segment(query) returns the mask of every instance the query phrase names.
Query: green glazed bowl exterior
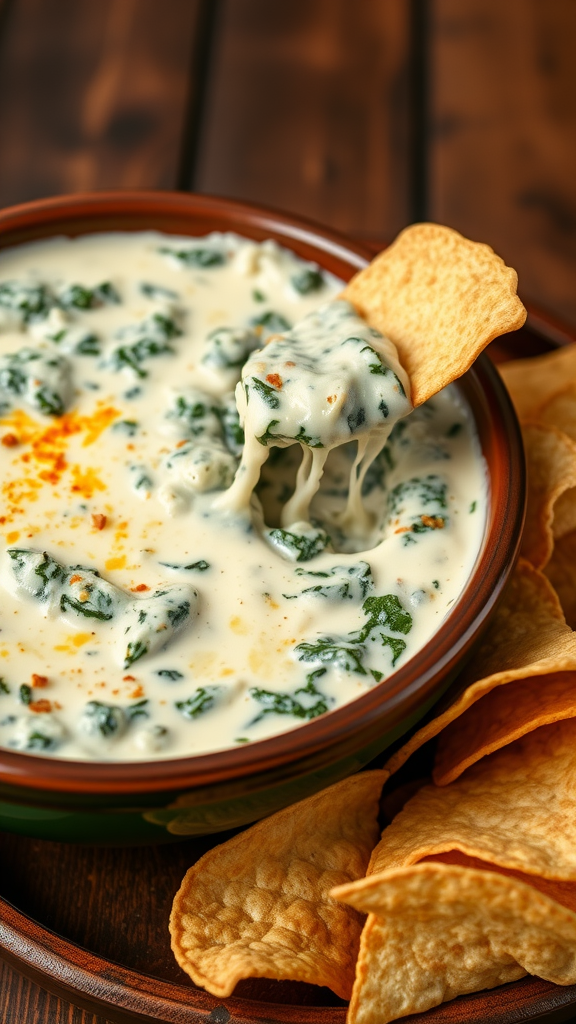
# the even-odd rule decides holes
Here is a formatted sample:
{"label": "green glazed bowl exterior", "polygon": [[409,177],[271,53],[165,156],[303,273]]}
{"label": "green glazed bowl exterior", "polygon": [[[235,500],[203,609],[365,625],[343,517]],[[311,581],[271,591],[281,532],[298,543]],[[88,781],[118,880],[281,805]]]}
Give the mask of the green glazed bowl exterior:
{"label": "green glazed bowl exterior", "polygon": [[[489,478],[489,505],[483,546],[462,595],[429,643],[399,670],[352,703],[286,733],[247,746],[186,758],[149,762],[103,762],[74,761],[0,750],[0,828],[40,838],[88,843],[157,843],[192,835],[209,834],[246,824],[307,796],[359,770],[417,724],[445,692],[488,621],[515,562],[523,523],[525,496],[524,459],[518,423],[504,387],[488,359],[483,355],[458,384],[474,415]],[[259,241],[270,237],[346,281],[367,263],[371,255],[361,246],[303,220],[223,199],[179,193],[112,191],[56,197],[0,211],[0,248],[57,235],[76,235],[104,231],[157,229],[172,234],[199,236],[213,230],[232,231]]]}

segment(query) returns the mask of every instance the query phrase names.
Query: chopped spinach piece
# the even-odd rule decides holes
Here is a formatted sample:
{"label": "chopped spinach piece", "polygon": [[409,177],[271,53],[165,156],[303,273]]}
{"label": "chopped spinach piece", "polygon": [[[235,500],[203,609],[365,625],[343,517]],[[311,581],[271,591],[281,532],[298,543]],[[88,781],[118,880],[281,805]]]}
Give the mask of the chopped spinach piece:
{"label": "chopped spinach piece", "polygon": [[321,528],[312,528],[306,533],[297,533],[280,528],[265,530],[265,534],[273,545],[286,557],[291,560],[301,562],[309,561],[328,547],[330,543],[330,537]]}
{"label": "chopped spinach piece", "polygon": [[11,693],[10,688],[8,685],[5,681],[3,677],[0,677],[0,693],[7,694]]}
{"label": "chopped spinach piece", "polygon": [[389,495],[388,502],[389,509],[392,514],[401,514],[405,509],[406,503],[412,499],[424,506],[435,505],[442,509],[447,508],[447,486],[445,481],[432,473],[424,477],[415,477],[400,483],[393,488]]}
{"label": "chopped spinach piece", "polygon": [[388,594],[383,596],[370,596],[364,602],[362,608],[364,613],[368,616],[368,620],[362,629],[353,634],[357,638],[357,642],[362,643],[367,639],[372,631],[381,627],[387,627],[393,631],[407,634],[412,629],[412,616],[404,610],[399,600],[395,595]]}
{"label": "chopped spinach piece", "polygon": [[139,428],[139,423],[134,420],[119,420],[113,424],[112,429],[115,433],[121,433],[129,437],[134,437]]}
{"label": "chopped spinach piece", "polygon": [[148,597],[140,599],[127,606],[124,615],[124,636],[128,641],[124,651],[124,660],[123,667],[127,669],[138,660],[165,647],[190,618],[197,605],[198,593],[188,584],[177,584],[157,591]]}
{"label": "chopped spinach piece", "polygon": [[32,701],[33,694],[31,686],[27,684],[22,684],[19,689],[19,698],[20,702],[28,706]]}
{"label": "chopped spinach piece", "polygon": [[110,361],[113,368],[118,370],[126,368],[130,369],[141,379],[148,376],[148,371],[142,367],[142,363],[150,358],[168,354],[174,354],[174,350],[169,341],[181,335],[182,331],[171,317],[165,314],[156,312],[139,323],[123,329],[116,336],[132,339],[132,344],[125,344],[118,347],[112,352]]}
{"label": "chopped spinach piece", "polygon": [[210,568],[210,564],[202,559],[192,563],[187,564],[160,562],[159,564],[175,570],[186,571],[193,571],[204,572]]}
{"label": "chopped spinach piece", "polygon": [[88,356],[97,356],[101,355],[101,346],[100,341],[95,334],[86,334],[78,341],[73,350],[74,354]]}
{"label": "chopped spinach piece", "polygon": [[[319,715],[324,713],[329,709],[325,698],[318,694],[319,698],[314,705],[306,706],[288,694],[269,691],[251,686],[249,693],[261,706],[262,710],[249,724],[255,724],[263,719],[267,714],[290,715],[305,720],[311,720]],[[303,688],[300,692],[312,694],[312,690]]]}
{"label": "chopped spinach piece", "polygon": [[160,669],[155,672],[156,675],[163,679],[166,679],[170,681],[176,681],[185,677],[180,671],[173,669]]}
{"label": "chopped spinach piece", "polygon": [[245,440],[244,430],[240,424],[239,416],[234,396],[233,394],[228,398],[223,399],[217,411],[221,423],[224,440],[226,445],[232,454],[237,457],[241,455]]}
{"label": "chopped spinach piece", "polygon": [[280,408],[280,398],[275,388],[255,377],[251,377],[251,386],[256,392],[270,408],[275,409]]}
{"label": "chopped spinach piece", "polygon": [[255,302],[262,302],[266,301],[266,296],[261,290],[257,289],[252,289],[252,297]]}
{"label": "chopped spinach piece", "polygon": [[109,740],[122,735],[126,727],[126,716],[124,711],[120,706],[106,704],[95,699],[87,703],[81,716],[79,724],[81,731],[91,737],[97,736]]}
{"label": "chopped spinach piece", "polygon": [[66,578],[66,569],[46,553],[30,549],[7,548],[7,553],[11,561],[11,568],[17,583],[21,586],[23,590],[41,602],[45,602],[54,600]]}
{"label": "chopped spinach piece", "polygon": [[202,362],[217,369],[225,369],[242,368],[249,354],[260,346],[260,340],[257,334],[250,328],[234,328],[223,326],[215,329],[208,334],[206,341],[206,351],[202,358]]}
{"label": "chopped spinach piece", "polygon": [[178,298],[178,293],[163,286],[145,282],[141,282],[139,287],[142,294],[151,299],[159,300],[164,299],[169,299],[173,300]]}
{"label": "chopped spinach piece", "polygon": [[459,422],[456,422],[447,430],[446,435],[449,439],[450,438],[454,437],[460,434],[463,428],[463,424]]}
{"label": "chopped spinach piece", "polygon": [[283,594],[286,598],[295,598],[306,594],[310,594],[333,601],[338,600],[347,600],[362,601],[373,587],[373,583],[370,566],[365,562],[360,562],[355,565],[349,566],[335,566],[324,572],[313,572],[298,567],[295,571],[298,576],[310,578],[320,578],[328,582],[316,583],[293,595]]}
{"label": "chopped spinach piece", "polygon": [[133,464],[128,467],[131,481],[131,486],[136,492],[140,492],[144,495],[151,492],[153,485],[153,480],[149,474],[146,466],[139,464]]}
{"label": "chopped spinach piece", "polygon": [[57,416],[62,415],[72,394],[70,362],[62,356],[39,349],[24,347],[17,352],[0,356],[0,392],[4,391],[7,395],[23,399],[31,408],[44,414]]}
{"label": "chopped spinach piece", "polygon": [[39,284],[32,284],[15,281],[0,282],[0,307],[10,311],[21,324],[27,324],[32,321],[45,318],[55,303],[46,286]]}
{"label": "chopped spinach piece", "polygon": [[322,271],[316,268],[310,267],[306,267],[291,276],[290,283],[297,292],[302,295],[306,295],[319,290],[324,286],[324,277]]}
{"label": "chopped spinach piece", "polygon": [[473,513],[476,511],[477,505],[477,501],[473,501],[470,506],[469,511],[469,513]]}
{"label": "chopped spinach piece", "polygon": [[394,638],[386,634],[381,633],[380,636],[383,646],[390,646],[392,653],[392,666],[395,666],[396,662],[407,646],[405,641],[400,638]]}
{"label": "chopped spinach piece", "polygon": [[119,593],[115,587],[91,573],[73,573],[66,580],[67,586],[71,588],[71,593],[63,593],[60,598],[60,610],[65,613],[69,609],[86,618],[91,618],[101,621],[110,621],[115,615],[119,606]]}
{"label": "chopped spinach piece", "polygon": [[180,438],[195,438],[200,437],[220,439],[222,435],[222,426],[220,418],[218,405],[212,397],[206,393],[195,388],[191,388],[175,394],[173,404],[166,414],[166,418]]}
{"label": "chopped spinach piece", "polygon": [[128,706],[125,711],[127,718],[130,722],[139,717],[149,717],[148,699],[143,699],[133,704]]}
{"label": "chopped spinach piece", "polygon": [[366,676],[366,671],[362,663],[362,659],[365,654],[365,647],[356,640],[352,642],[342,638],[322,637],[316,641],[299,643],[294,649],[298,656],[298,660],[306,662],[318,661],[324,664],[330,663],[345,671],[354,672]]}
{"label": "chopped spinach piece", "polygon": [[187,698],[185,701],[175,702],[175,706],[182,714],[186,718],[192,720],[196,718],[213,707],[221,693],[222,687],[216,685],[197,688],[193,695]]}
{"label": "chopped spinach piece", "polygon": [[59,305],[66,310],[75,309],[84,311],[100,307],[106,304],[117,304],[121,301],[118,293],[110,282],[103,282],[93,288],[77,284],[69,285],[60,292],[58,298]]}
{"label": "chopped spinach piece", "polygon": [[225,263],[226,258],[225,253],[221,250],[211,246],[195,246],[195,247],[176,249],[168,247],[159,247],[158,252],[164,255],[167,255],[177,260],[185,266],[193,268],[206,269],[221,266]]}
{"label": "chopped spinach piece", "polygon": [[271,310],[269,310],[251,318],[249,324],[264,338],[271,334],[282,333],[291,329],[291,323],[281,314]]}

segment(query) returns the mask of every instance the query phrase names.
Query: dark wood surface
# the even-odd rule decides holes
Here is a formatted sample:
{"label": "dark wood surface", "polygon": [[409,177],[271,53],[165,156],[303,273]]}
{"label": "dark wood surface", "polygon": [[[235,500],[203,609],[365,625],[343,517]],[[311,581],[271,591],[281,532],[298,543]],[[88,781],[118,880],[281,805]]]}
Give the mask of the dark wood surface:
{"label": "dark wood surface", "polygon": [[[269,203],[365,238],[387,239],[411,219],[438,219],[493,245],[520,273],[521,293],[576,326],[576,4],[571,0],[306,0],[53,0],[0,0],[0,205],[60,192],[111,186],[188,188]],[[65,921],[71,936],[113,956],[112,935],[121,943],[122,955],[134,957],[167,943],[147,912],[149,894],[166,903],[186,863],[186,846],[155,851],[72,850],[5,836],[0,839],[0,869],[14,900],[55,927]],[[50,995],[5,966],[0,967],[0,1020],[6,1024],[105,1024],[100,1019]],[[106,885],[116,866],[126,879],[123,891]]]}

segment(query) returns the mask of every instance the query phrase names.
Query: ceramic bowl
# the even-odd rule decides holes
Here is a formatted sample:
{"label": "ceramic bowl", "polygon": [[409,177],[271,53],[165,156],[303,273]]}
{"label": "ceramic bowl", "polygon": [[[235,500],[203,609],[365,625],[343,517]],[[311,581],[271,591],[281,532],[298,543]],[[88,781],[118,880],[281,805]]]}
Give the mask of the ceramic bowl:
{"label": "ceramic bowl", "polygon": [[[403,667],[355,701],[298,728],[272,738],[220,752],[163,761],[123,763],[62,760],[0,749],[0,828],[39,837],[69,841],[123,843],[160,842],[187,835],[211,833],[248,823],[306,796],[360,769],[415,726],[447,689],[489,619],[515,561],[523,522],[525,491],[523,450],[517,420],[506,392],[487,356],[482,356],[457,385],[473,411],[489,478],[489,505],[483,545],[463,594],[431,640]],[[0,248],[57,235],[74,236],[93,232],[156,229],[167,233],[196,236],[215,230],[233,231],[256,240],[272,238],[346,281],[371,258],[363,247],[322,228],[296,218],[223,199],[179,193],[114,191],[55,197],[0,211]]]}

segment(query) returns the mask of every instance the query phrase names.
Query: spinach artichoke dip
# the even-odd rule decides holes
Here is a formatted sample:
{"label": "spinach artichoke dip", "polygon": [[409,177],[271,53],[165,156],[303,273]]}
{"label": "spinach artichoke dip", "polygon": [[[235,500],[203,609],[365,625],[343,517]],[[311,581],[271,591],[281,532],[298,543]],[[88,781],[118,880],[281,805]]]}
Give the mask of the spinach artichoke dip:
{"label": "spinach artichoke dip", "polygon": [[347,302],[337,298],[342,283],[269,240],[260,245],[227,233],[195,239],[148,233],[103,234],[33,243],[0,253],[0,534],[0,746],[59,757],[121,760],[178,757],[246,744],[297,726],[358,697],[407,661],[436,631],[468,579],[483,539],[487,491],[485,470],[470,412],[452,386],[412,412],[409,385],[392,343],[368,326]]}

